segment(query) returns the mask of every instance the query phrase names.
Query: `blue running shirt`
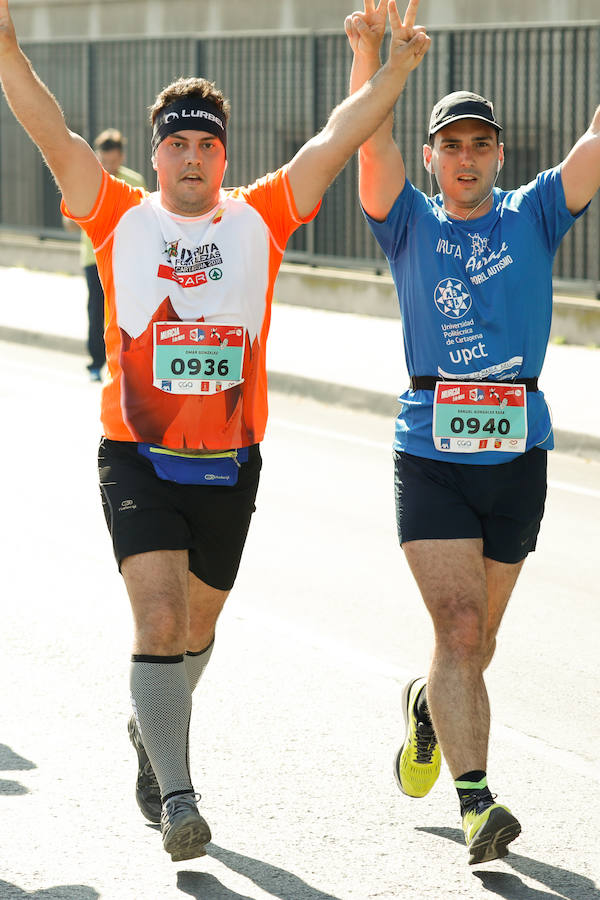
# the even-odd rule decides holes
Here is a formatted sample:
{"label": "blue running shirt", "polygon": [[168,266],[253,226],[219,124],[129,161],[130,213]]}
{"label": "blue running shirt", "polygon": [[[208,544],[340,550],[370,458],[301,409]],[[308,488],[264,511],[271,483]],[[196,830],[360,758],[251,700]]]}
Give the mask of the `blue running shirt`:
{"label": "blue running shirt", "polygon": [[[379,223],[365,213],[370,228],[387,257],[397,292],[403,325],[405,355],[409,375],[429,375],[462,380],[511,381],[540,375],[549,338],[552,310],[552,265],[559,243],[575,220],[567,208],[559,167],[541,173],[530,184],[509,192],[494,188],[494,206],[485,216],[465,221],[449,218],[443,209],[441,194],[431,199],[407,181],[385,221]],[[510,462],[518,453],[492,451],[465,453],[437,451],[432,440],[433,391],[408,389],[399,399],[402,405],[396,421],[394,448],[418,456],[468,464],[494,464]],[[527,394],[528,428],[527,450],[536,445],[549,450],[554,447],[550,414],[542,391]]]}

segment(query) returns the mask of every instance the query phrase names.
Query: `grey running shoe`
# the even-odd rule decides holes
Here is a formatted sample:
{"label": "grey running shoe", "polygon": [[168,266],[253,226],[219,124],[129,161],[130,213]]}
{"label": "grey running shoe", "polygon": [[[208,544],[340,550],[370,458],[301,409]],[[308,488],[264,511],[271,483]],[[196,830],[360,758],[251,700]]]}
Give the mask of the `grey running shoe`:
{"label": "grey running shoe", "polygon": [[138,772],[136,784],[136,800],[143,815],[151,822],[156,824],[160,823],[162,806],[159,786],[151,764],[144,748],[141,737],[134,714],[132,714],[128,722],[128,731],[131,742],[136,751],[138,758]]}
{"label": "grey running shoe", "polygon": [[192,793],[187,793],[168,798],[163,805],[161,820],[161,830],[164,849],[170,854],[173,862],[199,857],[206,854],[205,846],[211,839],[211,834],[209,826],[199,813],[197,807],[200,795]]}

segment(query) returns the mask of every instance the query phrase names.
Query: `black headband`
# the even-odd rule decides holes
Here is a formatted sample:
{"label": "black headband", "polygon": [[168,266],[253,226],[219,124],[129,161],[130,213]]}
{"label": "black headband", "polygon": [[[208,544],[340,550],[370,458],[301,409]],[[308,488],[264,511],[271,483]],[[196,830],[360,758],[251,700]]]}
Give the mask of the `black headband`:
{"label": "black headband", "polygon": [[226,118],[222,111],[211,101],[198,96],[191,95],[187,98],[178,100],[161,110],[154,122],[152,140],[152,154],[154,155],[160,143],[170,134],[186,130],[194,130],[205,131],[216,136],[223,144],[226,151]]}

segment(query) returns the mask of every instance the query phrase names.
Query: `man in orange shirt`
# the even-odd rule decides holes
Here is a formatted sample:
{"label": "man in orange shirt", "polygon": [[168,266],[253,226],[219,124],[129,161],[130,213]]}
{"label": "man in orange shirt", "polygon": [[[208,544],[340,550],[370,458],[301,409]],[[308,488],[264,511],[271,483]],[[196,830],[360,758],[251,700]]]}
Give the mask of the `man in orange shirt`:
{"label": "man in orange shirt", "polygon": [[[372,80],[333,111],[323,130],[304,145],[287,165],[247,187],[224,192],[229,105],[219,90],[203,78],[180,79],[161,91],[152,109],[152,158],[160,188],[153,195],[117,180],[104,171],[88,143],[67,128],[61,110],[18,46],[6,0],[0,0],[0,77],[11,110],[41,150],[63,194],[63,213],[78,223],[92,239],[106,300],[107,379],[102,400],[103,437],[98,458],[105,513],[120,570],[127,586],[134,617],[131,689],[134,711],[129,730],[139,758],[137,797],[143,812],[152,821],[160,821],[164,847],[174,861],[203,855],[211,832],[199,812],[188,766],[188,737],[192,693],[212,652],[216,621],[235,578],[254,505],[261,463],[259,447],[267,415],[265,351],[274,281],[289,234],[316,214],[324,191],[361,144],[387,118],[409,75],[426,54],[430,40],[421,28],[409,42],[393,0],[389,4],[392,32],[389,59]],[[405,17],[413,22],[419,0],[411,0]]]}

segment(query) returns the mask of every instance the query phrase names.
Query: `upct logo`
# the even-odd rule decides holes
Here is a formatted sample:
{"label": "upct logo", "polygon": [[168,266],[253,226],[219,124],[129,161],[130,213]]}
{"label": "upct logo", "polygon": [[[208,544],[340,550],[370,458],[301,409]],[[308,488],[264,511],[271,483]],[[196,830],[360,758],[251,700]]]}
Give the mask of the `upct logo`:
{"label": "upct logo", "polygon": [[480,341],[478,343],[470,348],[462,348],[455,350],[449,352],[449,356],[452,362],[456,364],[462,363],[468,366],[473,359],[487,358],[486,346],[484,342]]}

